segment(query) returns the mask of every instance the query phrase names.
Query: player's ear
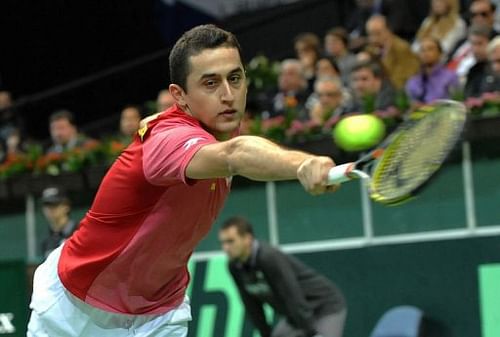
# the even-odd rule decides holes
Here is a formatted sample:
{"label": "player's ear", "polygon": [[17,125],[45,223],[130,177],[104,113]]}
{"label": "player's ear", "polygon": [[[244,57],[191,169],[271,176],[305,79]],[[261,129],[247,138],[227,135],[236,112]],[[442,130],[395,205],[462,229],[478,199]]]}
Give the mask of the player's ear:
{"label": "player's ear", "polygon": [[169,91],[175,100],[178,105],[182,107],[186,106],[186,102],[184,98],[185,93],[183,88],[180,86],[176,84],[170,84],[169,87]]}

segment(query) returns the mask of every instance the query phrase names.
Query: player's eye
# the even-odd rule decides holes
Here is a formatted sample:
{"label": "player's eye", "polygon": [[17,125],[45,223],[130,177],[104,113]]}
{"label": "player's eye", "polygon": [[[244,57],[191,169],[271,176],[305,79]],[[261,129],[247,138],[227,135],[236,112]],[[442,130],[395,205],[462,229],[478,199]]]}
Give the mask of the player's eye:
{"label": "player's eye", "polygon": [[213,88],[217,86],[217,81],[213,79],[212,79],[205,81],[204,84],[207,88]]}
{"label": "player's eye", "polygon": [[231,83],[232,84],[238,84],[241,80],[241,76],[239,75],[232,75],[232,77],[231,75],[229,79]]}

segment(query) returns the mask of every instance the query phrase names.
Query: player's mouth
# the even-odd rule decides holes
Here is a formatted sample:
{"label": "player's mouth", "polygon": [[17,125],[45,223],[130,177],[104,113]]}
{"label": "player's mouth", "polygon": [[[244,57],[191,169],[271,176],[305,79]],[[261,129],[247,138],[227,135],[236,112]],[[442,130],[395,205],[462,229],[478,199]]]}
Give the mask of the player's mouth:
{"label": "player's mouth", "polygon": [[221,115],[225,117],[231,118],[235,116],[236,116],[237,112],[237,110],[233,109],[228,109],[222,112],[218,114]]}

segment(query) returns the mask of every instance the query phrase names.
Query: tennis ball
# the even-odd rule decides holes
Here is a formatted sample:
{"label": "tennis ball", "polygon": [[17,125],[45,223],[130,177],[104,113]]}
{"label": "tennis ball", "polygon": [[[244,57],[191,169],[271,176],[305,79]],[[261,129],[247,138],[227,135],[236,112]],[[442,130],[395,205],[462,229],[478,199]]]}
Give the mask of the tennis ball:
{"label": "tennis ball", "polygon": [[334,140],[338,147],[346,151],[361,151],[366,150],[376,145],[384,138],[386,131],[385,124],[379,117],[369,114],[364,114],[347,117],[338,122],[332,133]]}

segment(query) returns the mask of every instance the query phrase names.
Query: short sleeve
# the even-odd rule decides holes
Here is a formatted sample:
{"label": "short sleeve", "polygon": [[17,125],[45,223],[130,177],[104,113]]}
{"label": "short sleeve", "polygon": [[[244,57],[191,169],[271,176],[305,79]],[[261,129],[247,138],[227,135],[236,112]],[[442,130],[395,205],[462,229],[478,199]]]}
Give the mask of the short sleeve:
{"label": "short sleeve", "polygon": [[185,175],[186,168],[194,155],[199,149],[205,145],[217,142],[215,138],[203,129],[192,126],[176,126],[178,127],[165,128],[158,132],[153,132],[143,144],[143,171],[146,179],[153,185],[165,185],[177,180],[188,184],[189,182]]}

